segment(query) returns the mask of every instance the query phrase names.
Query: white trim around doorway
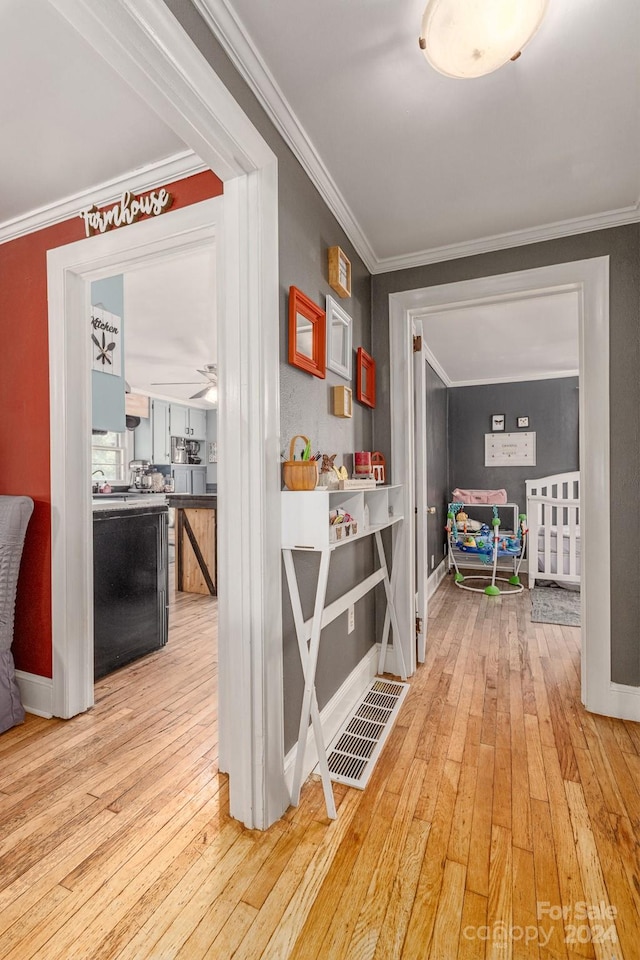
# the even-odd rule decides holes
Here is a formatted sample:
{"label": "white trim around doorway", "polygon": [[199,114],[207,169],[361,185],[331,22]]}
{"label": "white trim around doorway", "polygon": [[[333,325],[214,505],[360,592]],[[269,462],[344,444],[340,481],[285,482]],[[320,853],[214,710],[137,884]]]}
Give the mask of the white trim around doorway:
{"label": "white trim around doorway", "polygon": [[290,802],[284,777],[280,536],[278,247],[277,162],[272,151],[165,5],[149,0],[49,0],[64,17],[225,183],[218,216],[196,227],[188,221],[199,204],[107,234],[51,251],[48,257],[51,349],[50,372],[52,497],[53,708],[56,716],[70,716],[88,708],[92,701],[92,662],[82,638],[92,616],[91,583],[89,458],[83,454],[90,431],[85,337],[76,335],[87,313],[89,280],[127,260],[142,242],[151,257],[162,245],[215,227],[218,270],[224,301],[217,308],[226,321],[218,327],[220,446],[224,453],[218,468],[218,494],[222,504],[233,504],[233,511],[221,508],[218,529],[220,588],[219,611],[219,736],[221,767],[229,773],[230,814],[251,828],[265,828],[282,814]]}
{"label": "white trim around doorway", "polygon": [[[406,291],[389,295],[389,318],[391,398],[392,468],[395,481],[404,485],[405,515],[412,515],[414,500],[413,404],[412,322],[449,306],[517,298],[546,296],[549,292],[578,291],[580,320],[580,452],[582,508],[581,526],[589,533],[583,537],[582,612],[582,699],[588,711],[640,721],[640,688],[623,687],[611,681],[610,540],[609,370],[609,257],[603,257]],[[398,581],[398,604],[408,617],[416,590],[413,565],[415,532],[409,524]]]}

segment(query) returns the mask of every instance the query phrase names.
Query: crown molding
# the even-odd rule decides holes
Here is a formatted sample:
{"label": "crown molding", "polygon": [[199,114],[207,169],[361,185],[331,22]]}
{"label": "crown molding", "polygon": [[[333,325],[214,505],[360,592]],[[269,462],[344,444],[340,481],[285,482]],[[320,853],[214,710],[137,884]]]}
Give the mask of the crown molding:
{"label": "crown molding", "polygon": [[0,244],[64,221],[76,216],[88,206],[95,205],[101,207],[117,201],[125,190],[135,193],[142,193],[203,171],[207,168],[192,150],[188,150],[129,172],[111,180],[101,183],[51,204],[46,205],[0,224]]}
{"label": "crown molding", "polygon": [[425,335],[423,331],[423,347],[426,360],[447,388],[455,388],[496,384],[529,382],[533,381],[568,378],[579,376],[579,369],[571,369],[556,371],[551,371],[534,374],[528,373],[504,376],[467,379],[452,379],[436,357],[425,341]]}
{"label": "crown molding", "polygon": [[530,373],[526,374],[498,377],[484,378],[452,381],[448,386],[454,388],[489,385],[509,383],[523,383],[537,381],[578,377],[579,373],[579,369],[571,369],[552,372],[539,373],[535,375]]}
{"label": "crown molding", "polygon": [[421,266],[500,250],[623,225],[640,221],[640,200],[634,204],[618,209],[597,214],[559,221],[537,227],[513,231],[469,241],[424,250],[411,254],[377,260],[373,273],[378,274]]}
{"label": "crown molding", "polygon": [[231,60],[236,69],[254,94],[274,125],[294,154],[345,232],[370,273],[375,273],[379,262],[367,238],[309,137],[252,40],[236,14],[226,0],[193,0],[194,5]]}
{"label": "crown molding", "polygon": [[640,200],[632,205],[603,213],[555,222],[537,227],[513,231],[420,251],[411,254],[379,259],[370,243],[265,62],[228,0],[192,0],[195,6],[227,54],[303,167],[351,241],[370,273],[378,274],[430,264],[622,225],[640,221]]}

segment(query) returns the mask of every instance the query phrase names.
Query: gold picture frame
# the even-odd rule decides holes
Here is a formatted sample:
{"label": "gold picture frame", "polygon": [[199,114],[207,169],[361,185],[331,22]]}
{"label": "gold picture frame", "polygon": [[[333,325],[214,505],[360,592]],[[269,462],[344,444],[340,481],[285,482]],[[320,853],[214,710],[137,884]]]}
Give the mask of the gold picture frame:
{"label": "gold picture frame", "polygon": [[341,298],[347,298],[351,296],[351,263],[339,246],[333,246],[328,249],[328,283]]}
{"label": "gold picture frame", "polygon": [[333,390],[333,414],[338,417],[347,418],[351,418],[353,409],[352,404],[352,388],[344,386],[336,386],[332,388]]}

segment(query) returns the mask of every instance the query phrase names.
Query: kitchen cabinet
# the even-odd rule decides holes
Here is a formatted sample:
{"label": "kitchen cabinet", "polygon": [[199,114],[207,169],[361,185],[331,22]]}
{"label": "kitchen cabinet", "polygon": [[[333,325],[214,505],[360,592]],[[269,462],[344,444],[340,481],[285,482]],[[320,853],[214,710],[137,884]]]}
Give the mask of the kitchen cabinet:
{"label": "kitchen cabinet", "polygon": [[155,464],[170,464],[170,453],[169,412],[170,404],[166,401],[152,398],[149,403],[149,417],[141,419],[140,423],[134,432],[134,445],[135,459],[146,460]]}
{"label": "kitchen cabinet", "polygon": [[206,466],[174,465],[172,467],[172,474],[174,481],[174,492],[177,494],[195,494],[202,495],[206,493]]}
{"label": "kitchen cabinet", "polygon": [[150,402],[149,419],[142,419],[135,431],[135,459],[148,460],[152,463],[162,465],[171,463],[171,436],[182,437],[206,442],[206,409],[194,408],[154,398]]}
{"label": "kitchen cabinet", "polygon": [[205,442],[207,433],[207,421],[206,419],[207,411],[200,408],[191,407],[189,410],[189,426],[190,432],[189,436],[193,439]]}
{"label": "kitchen cabinet", "polygon": [[170,406],[170,435],[175,436],[204,441],[206,438],[206,410],[199,408],[186,406],[172,403]]}
{"label": "kitchen cabinet", "polygon": [[169,424],[170,426],[170,404],[164,400],[152,399],[152,451],[151,462],[155,464],[169,464],[171,459],[170,454],[171,450]]}

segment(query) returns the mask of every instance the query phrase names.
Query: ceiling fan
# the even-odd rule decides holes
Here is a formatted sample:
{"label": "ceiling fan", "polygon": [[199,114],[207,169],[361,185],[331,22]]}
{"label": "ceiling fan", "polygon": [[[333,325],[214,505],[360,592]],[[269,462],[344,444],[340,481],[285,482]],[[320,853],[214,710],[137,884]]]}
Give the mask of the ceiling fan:
{"label": "ceiling fan", "polygon": [[[206,378],[207,382],[205,387],[190,397],[189,399],[198,399],[205,398],[214,401],[217,399],[217,364],[205,364],[202,369],[197,368],[197,372]],[[201,380],[197,381],[159,382],[153,382],[152,385],[157,386],[163,386],[201,384]],[[215,391],[216,396],[207,396],[211,391]]]}

